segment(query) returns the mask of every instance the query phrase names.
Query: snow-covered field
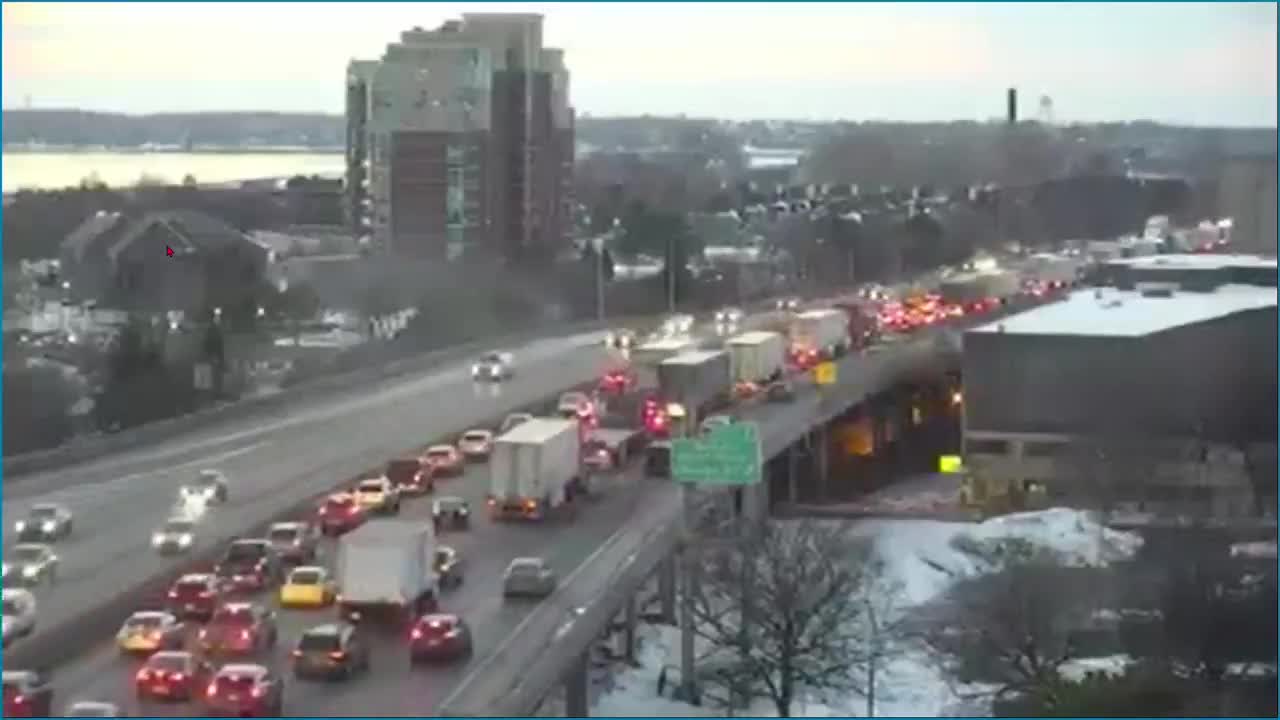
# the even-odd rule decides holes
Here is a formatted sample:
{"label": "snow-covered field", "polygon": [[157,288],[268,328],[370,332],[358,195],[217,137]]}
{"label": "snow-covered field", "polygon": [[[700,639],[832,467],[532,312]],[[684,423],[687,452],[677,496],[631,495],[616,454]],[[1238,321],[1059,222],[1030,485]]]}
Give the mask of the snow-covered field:
{"label": "snow-covered field", "polygon": [[[951,544],[960,536],[979,541],[1015,537],[1058,551],[1071,563],[1098,565],[1134,556],[1142,544],[1138,536],[1106,529],[1084,513],[1064,508],[1008,515],[977,524],[916,520],[864,520],[856,529],[870,538],[885,569],[882,581],[898,587],[903,612],[937,598],[959,580],[991,572]],[[983,715],[990,711],[986,705],[959,697],[980,688],[956,688],[924,650],[904,646],[880,673],[875,715],[887,717],[934,717]],[[673,627],[653,625],[640,628],[639,667],[619,669],[614,675],[611,689],[599,697],[591,714],[598,716],[719,716],[725,711],[696,707],[657,696],[657,678],[663,665],[679,666],[679,630]],[[808,717],[860,716],[866,713],[861,697],[837,698],[807,697],[793,708],[793,715]],[[739,715],[761,717],[777,716],[769,702],[758,702]],[[1116,658],[1099,658],[1095,668],[1086,660],[1078,671],[1116,667]]]}

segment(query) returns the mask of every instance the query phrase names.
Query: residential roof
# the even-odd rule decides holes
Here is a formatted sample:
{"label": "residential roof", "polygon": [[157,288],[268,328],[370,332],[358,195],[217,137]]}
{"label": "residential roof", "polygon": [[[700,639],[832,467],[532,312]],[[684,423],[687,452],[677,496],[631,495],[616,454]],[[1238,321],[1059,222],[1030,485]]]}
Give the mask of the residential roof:
{"label": "residential roof", "polygon": [[1244,254],[1160,254],[1127,258],[1117,258],[1106,262],[1112,265],[1126,265],[1141,269],[1202,269],[1207,270],[1227,268],[1277,268],[1277,259]]}
{"label": "residential roof", "polygon": [[89,248],[99,241],[112,242],[129,227],[128,218],[119,212],[98,211],[87,218],[62,241],[62,251],[70,253],[73,260],[77,262],[82,261]]}
{"label": "residential roof", "polygon": [[1137,290],[1131,291],[1106,288],[1073,292],[1063,300],[1036,308],[992,323],[971,329],[970,333],[1001,333],[1025,335],[1064,335],[1110,337],[1137,337],[1251,310],[1277,306],[1276,288],[1248,285],[1224,285],[1211,292],[1175,290],[1169,297],[1149,297]]}
{"label": "residential roof", "polygon": [[130,225],[129,230],[113,243],[108,252],[110,259],[114,262],[120,253],[133,244],[143,239],[152,240],[155,244],[172,246],[176,253],[206,252],[246,241],[246,236],[235,228],[211,216],[195,211],[182,210],[149,213]]}

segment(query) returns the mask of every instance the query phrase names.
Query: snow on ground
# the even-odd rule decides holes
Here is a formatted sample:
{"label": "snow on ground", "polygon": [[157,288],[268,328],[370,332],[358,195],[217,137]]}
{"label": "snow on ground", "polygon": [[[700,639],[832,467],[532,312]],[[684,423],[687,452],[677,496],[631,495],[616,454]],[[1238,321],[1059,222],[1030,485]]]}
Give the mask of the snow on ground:
{"label": "snow on ground", "polygon": [[[954,547],[953,541],[961,537],[978,541],[1016,537],[1062,553],[1070,563],[1097,565],[1132,557],[1142,545],[1138,536],[1105,528],[1081,511],[1058,509],[1001,516],[981,523],[952,523],[923,520],[873,520],[860,522],[857,531],[872,538],[877,556],[886,564],[884,581],[900,588],[904,610],[937,598],[959,580],[993,571]],[[663,665],[680,666],[679,628],[654,625],[640,628],[636,668],[627,667],[615,674],[611,689],[599,697],[591,713],[597,716],[706,717],[724,715],[723,709],[695,708],[657,695],[657,680]],[[980,688],[953,688],[943,670],[921,649],[904,646],[880,672],[876,715],[886,717],[937,717],[985,715],[990,708],[962,699],[956,691],[971,692]],[[813,697],[797,703],[792,714],[798,717],[845,717],[865,714],[864,702],[860,697],[832,699]],[[1117,672],[1128,660],[1119,656],[1075,661],[1066,671],[1082,677],[1088,671]],[[777,714],[768,702],[759,701],[737,715],[772,718]]]}

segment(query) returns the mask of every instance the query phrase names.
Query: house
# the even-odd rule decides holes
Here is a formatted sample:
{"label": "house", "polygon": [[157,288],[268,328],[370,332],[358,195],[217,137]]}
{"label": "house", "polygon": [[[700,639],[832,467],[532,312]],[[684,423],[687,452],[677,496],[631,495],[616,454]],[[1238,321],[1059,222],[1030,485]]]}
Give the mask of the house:
{"label": "house", "polygon": [[263,281],[270,250],[217,218],[193,211],[150,212],[135,219],[116,213],[98,213],[90,217],[62,243],[63,269],[76,297],[97,299],[101,305],[131,310],[156,312],[171,310],[194,312],[231,302],[256,289]]}

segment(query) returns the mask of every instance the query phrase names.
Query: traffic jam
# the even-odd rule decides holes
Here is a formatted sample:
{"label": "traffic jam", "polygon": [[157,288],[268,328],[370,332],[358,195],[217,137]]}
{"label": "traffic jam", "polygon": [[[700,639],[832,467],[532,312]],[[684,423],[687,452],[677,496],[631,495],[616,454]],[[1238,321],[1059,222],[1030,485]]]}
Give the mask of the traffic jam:
{"label": "traffic jam", "polygon": [[[745,313],[728,307],[712,316],[713,339],[695,339],[693,315],[671,315],[649,334],[619,329],[606,336],[610,360],[593,388],[563,392],[545,417],[512,412],[494,427],[469,427],[451,441],[389,459],[383,468],[319,499],[309,514],[272,524],[261,537],[238,538],[226,545],[215,564],[178,577],[164,594],[126,618],[113,638],[120,654],[138,659],[132,692],[144,714],[165,716],[167,703],[187,704],[205,715],[280,716],[288,713],[286,681],[349,680],[377,664],[367,632],[371,624],[388,625],[403,633],[402,657],[413,664],[466,662],[473,650],[472,630],[462,609],[448,608],[447,591],[464,582],[466,558],[443,538],[473,530],[476,511],[494,522],[539,522],[562,515],[572,519],[580,496],[594,492],[593,479],[641,461],[644,476],[663,478],[670,474],[670,441],[687,415],[700,419],[696,433],[734,422],[730,411],[740,402],[785,402],[795,397],[797,381],[818,363],[872,347],[884,339],[962,315],[986,312],[1002,304],[987,294],[974,300],[946,300],[937,292],[916,292],[897,300],[886,288],[864,287],[854,297],[808,305],[796,298],[781,299],[759,329],[743,330]],[[14,528],[19,538],[4,561],[4,644],[20,643],[38,624],[35,589],[55,582],[58,563],[56,544],[74,533],[72,513],[61,505],[37,504]],[[173,513],[152,530],[150,548],[163,556],[186,556],[196,547],[202,519],[230,501],[232,485],[221,471],[199,470],[178,490]],[[6,666],[3,675],[5,716],[124,716],[126,708],[102,698],[55,698],[54,682],[41,671]],[[545,557],[513,558],[499,578],[503,599],[546,598],[561,582]],[[483,355],[469,368],[473,383],[501,383],[517,375],[513,353],[494,351]],[[475,508],[448,484],[479,465],[489,474],[483,507]],[[317,612],[314,623],[295,638],[280,631],[281,613]],[[269,660],[278,648],[287,649],[287,668]],[[1062,287],[1045,285],[1036,297],[1050,297]],[[408,507],[424,520],[402,519]]]}

